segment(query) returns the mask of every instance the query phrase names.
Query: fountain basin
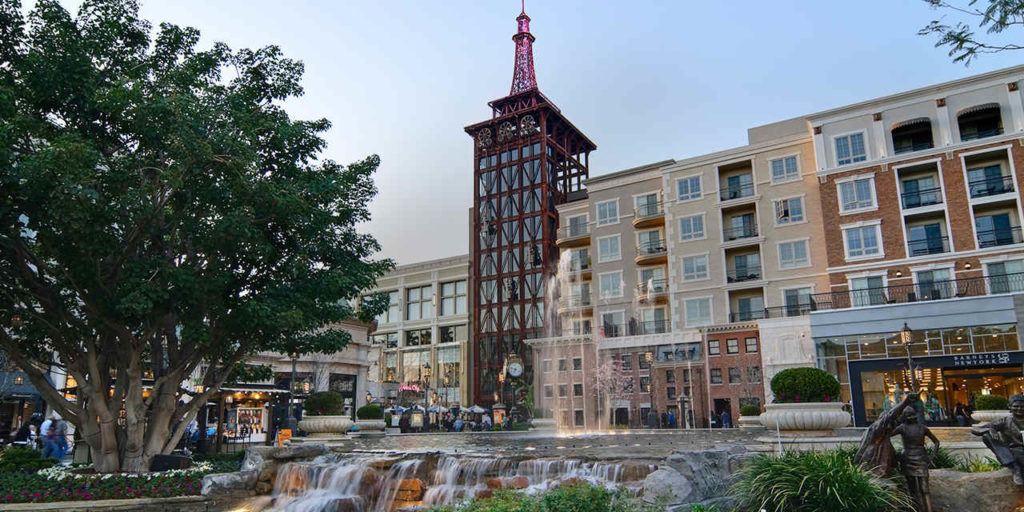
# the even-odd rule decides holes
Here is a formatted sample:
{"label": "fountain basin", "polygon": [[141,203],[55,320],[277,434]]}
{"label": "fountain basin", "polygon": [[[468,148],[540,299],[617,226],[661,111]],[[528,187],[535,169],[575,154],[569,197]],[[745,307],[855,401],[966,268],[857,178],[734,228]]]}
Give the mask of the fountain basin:
{"label": "fountain basin", "polygon": [[976,410],[971,415],[972,418],[983,424],[990,422],[1003,417],[1010,416],[1010,412],[1006,410]]}
{"label": "fountain basin", "polygon": [[355,424],[351,418],[343,415],[333,416],[328,416],[305,416],[298,424],[299,428],[310,433],[311,436],[326,436],[342,434],[346,433]]}

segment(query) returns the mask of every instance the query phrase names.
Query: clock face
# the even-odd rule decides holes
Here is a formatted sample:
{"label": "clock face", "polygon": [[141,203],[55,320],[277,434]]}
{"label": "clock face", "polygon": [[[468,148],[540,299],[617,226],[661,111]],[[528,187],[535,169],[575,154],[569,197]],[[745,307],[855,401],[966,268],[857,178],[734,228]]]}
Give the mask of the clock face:
{"label": "clock face", "polygon": [[514,377],[518,377],[522,375],[523,371],[523,367],[521,363],[515,362],[511,362],[508,367],[508,373]]}

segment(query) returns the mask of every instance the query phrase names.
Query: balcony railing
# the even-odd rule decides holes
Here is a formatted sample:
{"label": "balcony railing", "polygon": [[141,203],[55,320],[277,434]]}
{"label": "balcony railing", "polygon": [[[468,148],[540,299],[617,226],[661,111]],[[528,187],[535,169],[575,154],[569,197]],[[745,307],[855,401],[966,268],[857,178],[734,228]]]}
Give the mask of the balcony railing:
{"label": "balcony railing", "polygon": [[908,250],[909,256],[919,256],[933,254],[937,254],[949,252],[949,239],[945,236],[939,237],[931,237],[923,239],[911,240],[908,243]]}
{"label": "balcony railing", "polygon": [[667,253],[667,245],[664,240],[657,239],[655,240],[650,240],[639,244],[636,249],[636,255],[639,257],[654,256],[665,254]]}
{"label": "balcony railing", "polygon": [[815,294],[811,296],[812,310],[821,310],[842,309],[877,305],[909,303],[932,300],[969,297],[1016,292],[1024,292],[1024,273],[1015,273],[992,276],[927,282],[923,283],[871,288]]}
{"label": "balcony railing", "polygon": [[903,144],[894,142],[894,154],[900,154],[934,148],[933,142],[930,140],[925,142],[912,143],[908,144],[902,143]]}
{"label": "balcony railing", "polygon": [[[690,346],[682,347],[676,347],[673,349],[666,348],[659,351],[655,356],[657,362],[703,362],[703,354],[700,345],[692,344]],[[682,379],[683,375],[676,375],[675,379]]]}
{"label": "balcony railing", "polygon": [[559,228],[557,232],[557,239],[566,239],[589,235],[590,231],[590,227],[589,224],[570,224],[570,225]]}
{"label": "balcony railing", "polygon": [[[961,135],[961,141],[965,142],[969,141],[1001,135],[1004,131],[1000,128],[995,128],[993,129],[981,130],[974,133],[970,133],[966,135]],[[961,127],[960,130],[961,134],[963,134],[965,128]]]}
{"label": "balcony railing", "polygon": [[652,295],[662,295],[668,293],[668,281],[665,279],[653,279],[645,282],[642,282],[636,286],[638,296],[639,295],[645,296]]}
{"label": "balcony railing", "polygon": [[575,259],[570,260],[566,270],[571,273],[577,273],[591,270],[591,263],[589,257],[587,260]]}
{"label": "balcony railing", "polygon": [[636,331],[634,334],[639,335],[656,334],[667,333],[671,331],[670,319],[660,319],[656,320],[646,321],[637,323],[636,327]]}
{"label": "balcony railing", "polygon": [[638,219],[649,217],[655,217],[664,215],[664,208],[663,202],[659,201],[660,202],[642,204],[637,206],[634,210],[634,217]]}
{"label": "balcony railing", "polygon": [[604,324],[601,328],[600,334],[605,337],[620,337],[625,335],[625,329],[623,325]]}
{"label": "balcony railing", "polygon": [[561,297],[559,303],[560,307],[565,308],[572,308],[587,307],[591,305],[591,296],[588,292],[584,294],[573,294]]}
{"label": "balcony railing", "polygon": [[943,201],[941,188],[934,188],[912,192],[908,192],[901,194],[902,204],[904,209],[910,209],[937,204],[941,204]]}
{"label": "balcony railing", "polygon": [[1012,176],[1006,175],[1007,176],[990,177],[976,180],[969,182],[970,197],[975,198],[984,197],[1009,193],[1014,191],[1014,185]]}
{"label": "balcony railing", "polygon": [[769,313],[766,307],[761,309],[745,310],[730,313],[729,318],[729,322],[743,322],[768,318]]}
{"label": "balcony railing", "polygon": [[753,183],[739,185],[722,187],[720,190],[720,199],[723,201],[727,201],[752,196],[754,193],[754,187]]}
{"label": "balcony railing", "polygon": [[749,281],[761,279],[762,274],[761,271],[761,267],[759,266],[750,266],[742,268],[730,268],[727,272],[727,280],[729,283]]}
{"label": "balcony railing", "polygon": [[753,223],[746,223],[740,226],[723,229],[724,241],[730,241],[758,236],[758,231],[757,224],[752,222]]}
{"label": "balcony railing", "polygon": [[977,232],[978,242],[978,248],[984,248],[1023,243],[1024,242],[1020,225],[1008,228],[984,231]]}

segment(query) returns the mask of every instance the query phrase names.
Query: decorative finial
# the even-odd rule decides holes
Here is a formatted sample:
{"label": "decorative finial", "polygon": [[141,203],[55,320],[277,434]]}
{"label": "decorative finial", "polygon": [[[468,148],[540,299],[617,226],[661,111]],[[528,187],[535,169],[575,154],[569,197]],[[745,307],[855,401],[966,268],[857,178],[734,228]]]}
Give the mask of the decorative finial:
{"label": "decorative finial", "polygon": [[514,95],[537,87],[533,61],[532,44],[535,39],[530,32],[529,24],[530,18],[525,12],[525,0],[522,0],[522,13],[517,17],[518,31],[513,37],[516,46],[513,82],[511,88],[510,95]]}

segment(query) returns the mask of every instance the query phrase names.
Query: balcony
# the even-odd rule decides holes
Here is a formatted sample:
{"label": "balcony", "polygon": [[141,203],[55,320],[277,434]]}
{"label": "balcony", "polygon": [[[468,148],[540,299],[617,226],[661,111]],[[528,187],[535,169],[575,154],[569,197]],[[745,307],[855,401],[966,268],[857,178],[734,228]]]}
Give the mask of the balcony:
{"label": "balcony", "polygon": [[564,272],[569,279],[574,281],[579,280],[589,280],[592,276],[592,266],[589,258],[585,261],[577,259],[571,259],[568,265],[565,266]]}
{"label": "balcony", "polygon": [[657,319],[655,320],[643,321],[636,324],[636,331],[632,334],[639,335],[659,334],[671,332],[671,324],[669,319]]}
{"label": "balcony", "polygon": [[660,239],[642,242],[637,246],[636,251],[635,263],[639,265],[645,265],[662,264],[667,262],[667,256],[668,250],[665,241]]}
{"label": "balcony", "polygon": [[588,223],[584,225],[574,225],[564,226],[558,229],[556,237],[556,245],[559,247],[567,247],[590,246],[590,227]]}
{"label": "balcony", "polygon": [[729,315],[729,323],[744,322],[768,318],[769,313],[767,308],[763,308],[761,309],[757,309],[744,311],[732,312]]}
{"label": "balcony", "polygon": [[872,288],[816,294],[811,296],[811,310],[829,310],[893,304],[910,303],[933,300],[981,296],[996,294],[1024,292],[1024,273],[1016,273],[991,276]]}
{"label": "balcony", "polygon": [[739,226],[723,229],[723,233],[724,241],[726,242],[748,238],[758,237],[758,228],[756,223],[746,223]]}
{"label": "balcony", "polygon": [[579,311],[592,311],[592,305],[591,296],[588,292],[581,294],[574,294],[561,297],[558,304],[559,313]]}
{"label": "balcony", "polygon": [[669,290],[667,279],[653,279],[646,282],[639,283],[636,288],[636,294],[640,302],[653,303],[661,303],[666,302]]}
{"label": "balcony", "polygon": [[978,248],[984,248],[1008,245],[1017,244],[1024,242],[1020,225],[1008,228],[977,232],[978,244]]}
{"label": "balcony", "polygon": [[724,202],[734,200],[750,197],[754,195],[754,186],[752,182],[748,184],[745,184],[721,187],[720,192],[720,200]]}
{"label": "balcony", "polygon": [[665,215],[663,202],[659,202],[653,203],[649,203],[638,206],[634,210],[634,218],[631,224],[637,228],[644,228],[648,227],[661,226],[665,224]]}
{"label": "balcony", "polygon": [[762,278],[761,266],[749,266],[741,268],[731,268],[727,270],[727,283],[735,283],[758,280]]}
{"label": "balcony", "polygon": [[902,205],[905,210],[943,203],[943,197],[941,188],[933,188],[911,192],[902,193],[901,196]]}
{"label": "balcony", "polygon": [[912,257],[945,253],[950,251],[949,238],[945,236],[940,236],[908,241],[908,257]]}
{"label": "balcony", "polygon": [[999,195],[1014,192],[1014,185],[1012,176],[1006,175],[1007,176],[992,177],[976,180],[969,182],[969,190],[971,199]]}

